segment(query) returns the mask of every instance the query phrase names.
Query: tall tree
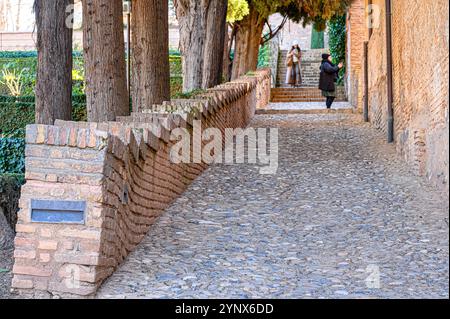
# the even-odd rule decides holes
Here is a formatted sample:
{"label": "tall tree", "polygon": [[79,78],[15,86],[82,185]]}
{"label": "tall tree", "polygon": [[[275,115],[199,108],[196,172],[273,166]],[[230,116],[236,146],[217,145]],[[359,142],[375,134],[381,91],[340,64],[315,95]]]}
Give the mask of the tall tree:
{"label": "tall tree", "polygon": [[175,7],[180,30],[180,49],[182,56],[183,82],[183,91],[188,92],[202,87],[203,66],[204,56],[204,44],[206,37],[206,29],[207,13],[210,0],[174,0]]}
{"label": "tall tree", "polygon": [[[227,31],[225,35],[224,55],[223,70],[223,76],[228,82],[231,78],[231,65],[232,67],[231,53],[238,28],[235,22],[241,20],[249,14],[249,6],[246,0],[228,0],[227,21]],[[229,33],[229,29],[231,29],[231,34]]]}
{"label": "tall tree", "polygon": [[122,0],[83,0],[83,41],[85,64],[86,96],[87,102],[88,120],[95,122],[113,120],[118,116],[129,114],[129,96],[127,91],[124,37],[123,14]]}
{"label": "tall tree", "polygon": [[164,101],[170,100],[170,70],[168,53],[169,51],[169,41],[168,0],[133,0],[132,29],[132,91],[133,111],[138,111],[155,104],[160,104]]}
{"label": "tall tree", "polygon": [[227,25],[226,23],[228,0],[210,0],[210,3],[207,18],[207,22],[206,39],[204,52],[203,79],[202,78],[203,83],[202,87],[205,89],[212,87],[221,83],[222,79],[224,58],[223,60],[225,41],[225,35],[227,31]]}
{"label": "tall tree", "polygon": [[258,12],[251,6],[250,13],[237,23],[237,29],[235,45],[235,53],[233,62],[232,79],[235,79],[251,70],[255,70],[257,67],[258,54],[261,41],[261,37],[265,21]]}
{"label": "tall tree", "polygon": [[36,123],[52,125],[56,119],[71,120],[72,64],[72,26],[65,24],[71,13],[65,10],[73,4],[73,0],[63,0],[59,1],[47,0],[35,0],[34,5],[34,10],[36,18],[37,34],[37,48],[38,54],[36,88]]}
{"label": "tall tree", "polygon": [[180,29],[180,48],[182,55],[183,79],[183,91],[188,92],[197,89],[210,87],[220,83],[222,76],[223,51],[226,26],[227,0],[174,0],[174,4]]}
{"label": "tall tree", "polygon": [[17,0],[17,10],[15,26],[15,30],[18,31],[20,30],[20,22],[21,12],[22,2],[21,0]]}
{"label": "tall tree", "polygon": [[7,16],[8,12],[7,9],[7,5],[9,2],[9,0],[2,0],[4,1],[0,1],[0,31],[6,31],[7,23]]}

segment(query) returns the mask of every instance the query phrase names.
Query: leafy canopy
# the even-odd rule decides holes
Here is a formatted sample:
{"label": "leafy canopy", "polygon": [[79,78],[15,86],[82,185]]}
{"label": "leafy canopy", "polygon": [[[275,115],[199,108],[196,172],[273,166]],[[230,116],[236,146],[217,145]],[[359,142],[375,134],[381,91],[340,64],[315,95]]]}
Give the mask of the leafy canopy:
{"label": "leafy canopy", "polygon": [[249,14],[249,6],[246,0],[228,0],[227,22],[230,23],[234,23],[234,22],[242,20],[245,16]]}
{"label": "leafy canopy", "polygon": [[[323,31],[326,27],[326,22],[336,16],[342,16],[353,0],[229,0],[229,22],[239,21],[253,10],[256,10],[261,20],[267,19],[271,14],[280,13],[287,16],[295,22],[305,24],[314,24],[316,31]],[[244,8],[246,3],[249,8]]]}

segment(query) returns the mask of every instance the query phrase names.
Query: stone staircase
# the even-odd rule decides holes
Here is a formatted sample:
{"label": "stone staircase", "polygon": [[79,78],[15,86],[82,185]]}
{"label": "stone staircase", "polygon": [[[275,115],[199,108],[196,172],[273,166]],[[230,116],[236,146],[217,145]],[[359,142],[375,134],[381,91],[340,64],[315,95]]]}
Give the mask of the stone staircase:
{"label": "stone staircase", "polygon": [[[319,83],[320,70],[319,70],[322,59],[320,56],[328,51],[325,49],[317,49],[315,50],[310,50],[302,51],[301,71],[303,79],[303,86],[313,87],[317,87]],[[279,56],[278,62],[277,81],[277,87],[290,87],[285,82],[287,68],[285,64],[286,58],[288,51],[286,50],[281,50]]]}
{"label": "stone staircase", "polygon": [[[281,103],[304,102],[322,102],[326,99],[322,95],[321,91],[317,88],[313,87],[300,87],[298,88],[275,88],[271,89],[271,102],[276,103]],[[344,87],[339,87],[337,91],[337,95],[336,102],[342,101],[346,101],[345,92]]]}
{"label": "stone staircase", "polygon": [[[311,50],[302,51],[302,60],[301,64],[302,80],[302,86],[298,88],[291,88],[291,86],[285,84],[285,81],[287,69],[285,62],[288,51],[284,50],[280,51],[278,62],[278,67],[276,81],[276,88],[271,89],[271,102],[277,103],[304,102],[321,102],[325,99],[318,88],[320,75],[320,66],[322,59],[322,54],[327,52],[327,49],[317,49]],[[343,87],[339,87],[337,91],[337,96],[336,101],[346,101],[345,89]]]}

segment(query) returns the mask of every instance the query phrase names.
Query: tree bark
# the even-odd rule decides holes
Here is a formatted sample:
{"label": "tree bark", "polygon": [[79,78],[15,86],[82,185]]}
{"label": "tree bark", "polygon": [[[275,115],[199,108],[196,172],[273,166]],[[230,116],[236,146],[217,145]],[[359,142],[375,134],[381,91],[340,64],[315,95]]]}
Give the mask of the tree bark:
{"label": "tree bark", "polygon": [[202,78],[203,83],[202,87],[205,89],[218,85],[222,82],[223,68],[223,55],[225,43],[225,35],[227,31],[227,26],[226,21],[228,2],[227,0],[210,0],[207,18],[207,22],[206,39],[204,53],[203,80]]}
{"label": "tree bark", "polygon": [[202,88],[202,84],[204,57],[204,45],[206,37],[206,26],[208,9],[210,0],[174,0],[177,18],[179,22],[180,32],[180,49],[182,56],[183,82],[183,92],[188,92]]}
{"label": "tree bark", "polygon": [[2,0],[4,1],[0,1],[0,30],[3,31],[7,31],[6,29],[7,23],[6,19],[7,15],[7,4],[9,0]]}
{"label": "tree bark", "polygon": [[66,11],[67,7],[73,4],[73,0],[63,0],[59,1],[47,0],[35,0],[34,7],[36,19],[37,35],[37,48],[38,54],[36,88],[36,113],[35,117],[36,123],[52,125],[56,119],[70,120],[72,105],[71,101],[72,85],[72,37],[73,31],[70,25],[66,26],[66,20],[71,13]]}
{"label": "tree bark", "polygon": [[133,0],[132,29],[132,92],[133,110],[138,111],[150,107],[154,104],[160,104],[164,101],[170,101],[170,79],[169,50],[169,39],[168,0]]}
{"label": "tree bark", "polygon": [[111,121],[115,120],[117,116],[129,115],[129,96],[127,91],[123,18],[123,9],[121,0],[83,0],[83,38],[85,65],[86,95],[87,103],[88,120],[94,122],[107,121]]}
{"label": "tree bark", "polygon": [[17,7],[17,13],[16,17],[15,30],[18,31],[20,30],[20,19],[21,11],[22,1],[20,0],[18,0]]}
{"label": "tree bark", "polygon": [[230,81],[231,77],[232,70],[232,66],[231,53],[234,42],[236,37],[237,27],[236,25],[232,25],[232,30],[231,35],[228,31],[228,24],[225,39],[224,55],[223,58],[224,59],[223,66],[223,77],[224,77],[226,81]]}
{"label": "tree bark", "polygon": [[261,41],[261,37],[264,25],[264,19],[261,19],[256,10],[252,7],[250,7],[250,13],[243,19],[237,23],[237,29],[235,48],[235,54],[233,62],[232,79],[235,79],[247,73],[247,72],[256,70],[258,61],[258,54]]}

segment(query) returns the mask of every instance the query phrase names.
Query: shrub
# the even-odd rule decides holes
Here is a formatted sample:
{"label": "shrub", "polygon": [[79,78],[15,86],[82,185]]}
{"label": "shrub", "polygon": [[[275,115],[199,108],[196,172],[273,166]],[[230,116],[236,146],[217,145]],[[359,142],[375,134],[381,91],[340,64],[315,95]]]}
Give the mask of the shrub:
{"label": "shrub", "polygon": [[[0,58],[14,59],[17,58],[37,58],[37,51],[0,51]],[[82,51],[74,51],[73,53],[73,57],[76,58],[82,57]]]}
{"label": "shrub", "polygon": [[[23,138],[25,135],[25,125],[32,124],[35,122],[35,96],[22,96],[18,97],[8,96],[0,96],[0,136],[14,138]],[[75,121],[87,121],[86,104],[86,99],[85,95],[76,95],[72,97],[72,119]]]}
{"label": "shrub", "polygon": [[179,55],[170,55],[169,58],[170,67],[170,71],[171,77],[177,77],[182,76],[182,71],[181,56]]}

